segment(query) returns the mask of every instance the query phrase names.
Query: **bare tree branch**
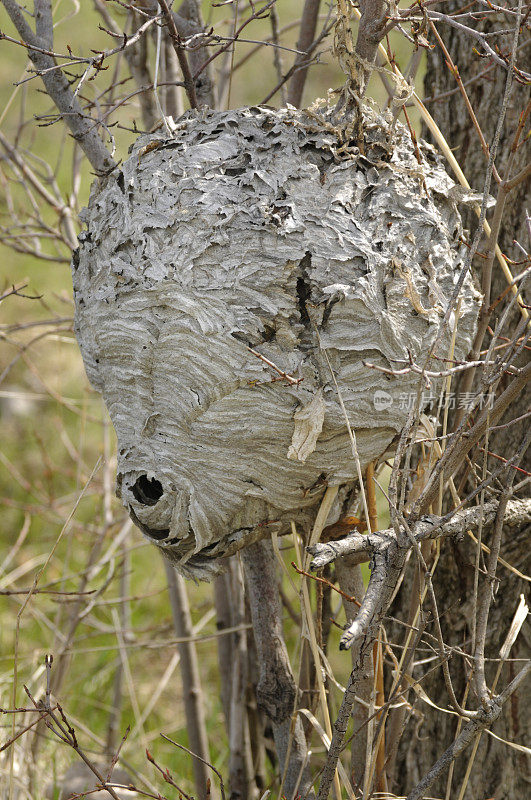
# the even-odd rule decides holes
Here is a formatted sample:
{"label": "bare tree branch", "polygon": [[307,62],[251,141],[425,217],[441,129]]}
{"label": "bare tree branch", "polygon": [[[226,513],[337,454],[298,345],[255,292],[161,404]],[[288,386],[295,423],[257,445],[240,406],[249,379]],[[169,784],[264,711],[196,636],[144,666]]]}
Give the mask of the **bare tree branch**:
{"label": "bare tree branch", "polygon": [[295,70],[289,85],[288,98],[288,102],[297,107],[300,107],[305,84],[308,72],[308,67],[302,65],[308,62],[308,57],[310,52],[310,48],[315,38],[316,27],[319,14],[320,0],[305,0],[299,32],[299,37],[297,43],[297,50],[301,51],[304,55],[298,55],[294,63]]}
{"label": "bare tree branch", "polygon": [[276,747],[284,779],[283,783],[285,796],[292,799],[298,792],[304,796],[312,797],[314,793],[308,794],[311,781],[307,763],[307,747],[300,717],[291,718],[295,710],[296,693],[294,680],[283,636],[281,607],[275,558],[271,542],[263,540],[243,550],[242,554],[251,609],[252,620],[260,667],[260,677],[257,689],[257,701],[272,722]]}
{"label": "bare tree branch", "polygon": [[[161,3],[157,0],[142,0],[142,8],[153,15],[157,14],[160,6],[163,10],[169,33],[177,53],[188,95],[192,108],[201,105],[214,106],[214,98],[213,85],[207,62],[209,61],[208,52],[203,42],[209,37],[203,36],[204,27],[202,22],[200,9],[197,0],[184,0],[180,7],[178,12],[171,10],[166,0]],[[192,47],[184,48],[182,40],[196,38]]]}
{"label": "bare tree branch", "polygon": [[181,44],[179,35],[174,18],[170,11],[169,7],[166,0],[158,0],[168,27],[168,32],[176,53],[183,76],[183,80],[190,105],[193,108],[197,108],[198,104],[195,90],[195,86],[186,55]]}
{"label": "bare tree branch", "polygon": [[[512,486],[516,472],[507,465],[505,484],[498,506],[494,523],[494,530],[490,545],[490,551],[487,564],[487,573],[484,577],[478,600],[477,620],[474,647],[474,675],[476,687],[476,693],[483,706],[487,708],[490,697],[485,675],[485,646],[489,613],[493,592],[493,585],[495,580],[502,538],[502,534]],[[531,441],[531,428],[529,428],[514,459],[518,464],[524,455]]]}
{"label": "bare tree branch", "polygon": [[[383,619],[406,560],[408,548],[402,537],[398,537],[394,529],[380,533],[372,533],[365,536],[354,534],[349,537],[352,541],[348,552],[360,554],[366,550],[369,541],[372,567],[370,580],[358,614],[341,639],[340,648],[352,648],[354,664],[334,727],[334,734],[323,773],[317,800],[327,800],[335,769],[341,750],[352,708],[363,675],[367,667],[379,626]],[[339,541],[316,545],[309,550],[314,557],[311,568],[320,567],[337,557]],[[417,542],[432,537],[436,530],[443,530],[439,520],[433,523],[420,520],[412,533]],[[480,508],[461,512],[457,532],[462,532],[475,518],[478,525],[484,509]],[[495,504],[486,514],[482,523],[495,517]],[[514,501],[514,503],[526,502],[526,519],[529,519],[531,501]],[[450,528],[455,530],[456,520],[453,524]]]}
{"label": "bare tree branch", "polygon": [[53,21],[51,4],[51,0],[34,0],[34,11],[36,27],[36,35],[41,38],[47,48],[51,50],[53,46]]}
{"label": "bare tree branch", "polygon": [[[42,52],[47,49],[47,42],[33,32],[23,15],[21,8],[15,0],[2,0],[5,8],[28,50],[28,55],[33,62],[44,83],[46,90],[64,119],[74,138],[78,142],[97,174],[106,175],[116,167],[116,163],[102,141],[97,131],[97,122],[85,114],[73,92],[66,77],[61,69],[56,67],[53,57]],[[49,25],[46,21],[46,9],[43,3],[39,25],[47,31],[46,36],[50,36]]]}
{"label": "bare tree branch", "polygon": [[[316,570],[341,557],[354,554],[367,561],[373,555],[381,555],[386,561],[388,548],[396,544],[396,532],[390,528],[383,531],[375,532],[368,535],[355,532],[342,539],[318,544],[308,548],[312,556],[311,569]],[[453,512],[443,517],[429,515],[418,521],[411,530],[416,542],[456,536],[461,538],[467,530],[476,530],[481,523],[485,528],[493,524],[497,515],[498,502],[491,502],[482,507],[478,506]],[[519,527],[531,523],[531,499],[509,499],[503,519],[504,523],[510,527]]]}
{"label": "bare tree branch", "polygon": [[[186,721],[190,750],[199,757],[193,759],[193,768],[197,793],[199,800],[206,800],[207,790],[208,770],[206,764],[210,761],[202,692],[195,643],[188,641],[183,641],[177,645],[179,651]],[[193,634],[191,621],[189,603],[184,579],[176,573],[172,566],[165,561],[168,589],[176,636],[181,639],[189,639]]]}
{"label": "bare tree branch", "polygon": [[[208,58],[208,50],[206,45],[202,45],[199,37],[199,43],[187,52],[192,73],[197,76],[195,80],[195,88],[198,104],[210,107],[215,107],[214,90],[214,84],[209,66],[201,70],[199,76],[197,73]],[[179,32],[183,37],[185,24],[189,31],[185,36],[200,35],[204,29],[200,6],[198,0],[184,0],[179,10],[179,17],[184,21],[180,24],[176,21]]]}
{"label": "bare tree branch", "polygon": [[478,420],[467,432],[466,436],[454,437],[453,446],[448,446],[428,482],[423,492],[414,506],[413,512],[417,517],[425,511],[435,499],[439,489],[439,478],[442,473],[444,484],[455,474],[472,448],[485,434],[490,425],[495,425],[505,411],[526,387],[531,379],[531,364],[528,364],[496,400],[492,409],[485,408],[479,416]]}
{"label": "bare tree branch", "polygon": [[387,5],[385,0],[360,0],[360,7],[361,15],[358,30],[355,51],[361,63],[360,76],[360,97],[364,94],[370,74],[370,69],[375,59],[379,44],[384,35]]}

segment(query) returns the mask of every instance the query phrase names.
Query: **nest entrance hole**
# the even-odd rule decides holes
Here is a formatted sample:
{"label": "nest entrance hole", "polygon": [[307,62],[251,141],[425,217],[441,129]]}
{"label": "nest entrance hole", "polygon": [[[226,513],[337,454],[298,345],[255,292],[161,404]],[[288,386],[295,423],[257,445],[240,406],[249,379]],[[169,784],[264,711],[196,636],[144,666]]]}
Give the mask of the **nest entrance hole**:
{"label": "nest entrance hole", "polygon": [[162,484],[156,478],[148,479],[147,475],[141,475],[136,481],[132,488],[132,492],[136,500],[140,503],[150,506],[155,505],[162,496],[163,492]]}

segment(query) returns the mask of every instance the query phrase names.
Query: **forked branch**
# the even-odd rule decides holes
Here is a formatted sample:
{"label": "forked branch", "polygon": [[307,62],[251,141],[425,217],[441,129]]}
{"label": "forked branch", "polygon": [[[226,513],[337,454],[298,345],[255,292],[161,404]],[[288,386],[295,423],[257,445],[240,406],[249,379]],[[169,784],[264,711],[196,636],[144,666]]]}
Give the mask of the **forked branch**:
{"label": "forked branch", "polygon": [[90,163],[98,175],[109,174],[117,165],[98,133],[98,122],[84,112],[63,71],[57,65],[53,56],[49,53],[52,43],[52,28],[51,5],[46,2],[36,4],[37,14],[37,30],[41,32],[40,36],[31,29],[18,3],[13,0],[2,0],[4,6],[19,34],[31,60],[42,80],[48,94],[53,101],[75,139],[83,150]]}

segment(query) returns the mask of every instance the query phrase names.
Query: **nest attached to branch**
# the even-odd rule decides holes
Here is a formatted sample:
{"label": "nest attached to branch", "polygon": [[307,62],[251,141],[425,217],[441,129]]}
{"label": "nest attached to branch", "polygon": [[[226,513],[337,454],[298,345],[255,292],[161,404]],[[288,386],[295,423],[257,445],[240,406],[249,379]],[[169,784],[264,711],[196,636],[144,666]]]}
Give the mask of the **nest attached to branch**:
{"label": "nest attached to branch", "polygon": [[[430,146],[420,144],[420,164],[407,131],[397,124],[390,147],[387,123],[373,111],[366,112],[366,153],[362,155],[334,129],[328,111],[321,116],[292,109],[247,108],[225,112],[187,112],[171,136],[141,136],[121,172],[96,182],[82,220],[87,224],[73,261],[76,332],[90,381],[103,395],[118,437],[118,490],[135,523],[187,577],[208,578],[219,569],[218,557],[228,555],[272,531],[287,531],[291,520],[306,525],[313,521],[326,485],[341,484],[343,499],[356,480],[356,468],[333,373],[357,439],[362,467],[383,454],[402,429],[409,411],[405,397],[416,396],[419,375],[390,376],[364,365],[364,361],[394,370],[410,357],[420,364],[437,332],[462,263],[459,192]],[[470,346],[478,310],[478,294],[468,279],[463,287],[454,358],[464,358]],[[440,340],[435,354],[447,357],[452,324]]]}

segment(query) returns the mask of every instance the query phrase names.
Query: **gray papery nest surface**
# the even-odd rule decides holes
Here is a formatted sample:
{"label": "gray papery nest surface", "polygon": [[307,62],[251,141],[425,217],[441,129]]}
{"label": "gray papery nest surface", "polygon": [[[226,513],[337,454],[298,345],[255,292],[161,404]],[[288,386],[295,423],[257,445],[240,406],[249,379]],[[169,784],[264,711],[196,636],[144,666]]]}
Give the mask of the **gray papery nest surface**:
{"label": "gray papery nest surface", "polygon": [[[190,112],[180,119],[172,136],[159,133],[139,138],[121,172],[95,182],[83,220],[86,225],[73,261],[76,332],[90,381],[103,395],[118,437],[118,491],[134,522],[186,576],[208,579],[220,569],[219,559],[272,532],[284,533],[292,520],[305,527],[313,521],[326,485],[341,484],[340,499],[344,502],[357,477],[346,424],[326,356],[330,363],[355,433],[362,467],[385,454],[403,426],[420,381],[418,373],[392,377],[364,365],[364,361],[396,370],[411,356],[420,365],[436,335],[462,265],[461,224],[456,204],[460,194],[432,149],[421,143],[419,164],[408,133],[399,124],[390,138],[387,122],[373,110],[366,110],[366,154],[341,146],[326,109],[321,115],[289,109],[247,108],[223,112],[205,110]],[[454,359],[462,359],[470,348],[478,310],[478,295],[468,278],[463,286]],[[435,351],[440,358],[448,357],[453,316]],[[433,395],[441,384],[432,380]]]}

